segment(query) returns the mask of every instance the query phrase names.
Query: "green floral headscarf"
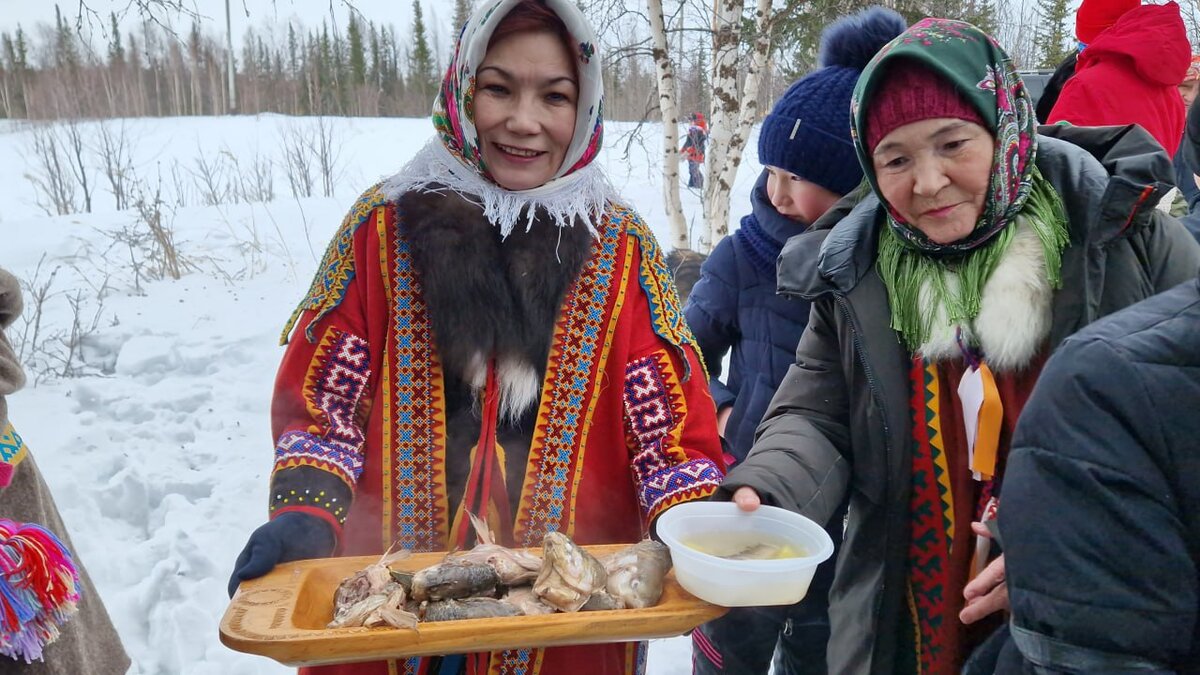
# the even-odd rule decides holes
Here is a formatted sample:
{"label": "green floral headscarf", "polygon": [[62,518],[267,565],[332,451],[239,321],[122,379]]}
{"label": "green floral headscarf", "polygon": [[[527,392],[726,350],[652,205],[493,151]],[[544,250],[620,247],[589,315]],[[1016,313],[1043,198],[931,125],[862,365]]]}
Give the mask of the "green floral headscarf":
{"label": "green floral headscarf", "polygon": [[[945,304],[950,321],[971,321],[978,313],[982,288],[1012,239],[1018,217],[1025,216],[1042,241],[1051,285],[1060,286],[1061,253],[1067,242],[1066,219],[1061,200],[1036,168],[1036,121],[1030,97],[1011,60],[993,38],[969,23],[939,18],[926,18],[916,23],[880,50],[868,65],[857,83],[851,102],[852,129],[856,150],[870,185],[886,208],[888,226],[881,231],[878,268],[890,295],[893,328],[901,332],[909,347],[915,349],[928,340],[932,312],[921,306],[920,289],[930,281],[935,300]],[[874,95],[895,59],[909,59],[951,83],[962,97],[976,108],[996,140],[992,174],[984,208],[973,231],[960,241],[938,245],[903,219],[883,197],[877,182],[870,148],[865,147],[866,125]],[[956,291],[944,281],[948,270],[959,276]]]}

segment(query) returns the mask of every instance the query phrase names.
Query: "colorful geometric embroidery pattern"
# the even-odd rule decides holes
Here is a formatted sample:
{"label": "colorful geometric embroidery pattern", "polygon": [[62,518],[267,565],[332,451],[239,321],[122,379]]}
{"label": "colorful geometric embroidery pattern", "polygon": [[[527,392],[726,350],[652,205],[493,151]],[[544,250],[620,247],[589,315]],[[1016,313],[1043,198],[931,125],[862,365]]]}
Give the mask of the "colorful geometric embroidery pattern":
{"label": "colorful geometric embroidery pattern", "polygon": [[[390,381],[380,384],[390,394],[388,420],[383,421],[390,435],[390,448],[384,447],[391,459],[391,535],[402,547],[420,551],[444,550],[448,543],[448,521],[444,466],[445,440],[444,400],[440,362],[432,340],[430,323],[407,239],[393,234],[390,278],[392,337],[389,346],[389,363],[384,372]],[[377,217],[382,239],[387,220],[381,208]],[[395,230],[400,230],[402,214],[397,213]]]}
{"label": "colorful geometric embroidery pattern", "polygon": [[314,423],[306,433],[297,431],[282,435],[276,449],[276,467],[283,465],[308,465],[307,458],[318,460],[321,467],[336,473],[350,486],[354,485],[362,471],[364,435],[358,416],[358,410],[371,374],[369,348],[364,339],[330,325],[325,332],[314,354],[306,376],[303,392],[305,402]]}
{"label": "colorful geometric embroidery pattern", "polygon": [[939,389],[936,364],[926,364],[919,355],[913,361],[910,372],[912,395],[910,404],[913,415],[913,484],[911,504],[912,532],[909,550],[910,576],[910,608],[916,621],[918,673],[950,672],[954,669],[947,656],[945,625],[958,617],[948,617],[946,597],[950,559],[950,543],[953,537],[954,523],[947,460],[942,441],[939,405]]}
{"label": "colorful geometric embroidery pattern", "polygon": [[320,508],[332,515],[340,524],[345,522],[354,487],[362,471],[364,435],[358,416],[358,409],[364,395],[371,372],[368,345],[362,338],[330,326],[325,332],[313,356],[306,374],[303,395],[309,413],[314,422],[307,430],[294,429],[283,433],[277,441],[272,479],[270,512],[294,508]]}
{"label": "colorful geometric embroidery pattern", "polygon": [[[617,207],[618,214],[629,217],[629,234],[639,242],[641,253],[639,275],[639,282],[649,301],[654,332],[668,343],[677,347],[695,344],[695,339],[684,318],[677,290],[672,280],[673,275],[662,256],[655,238],[643,221],[633,213],[622,207]],[[680,358],[686,369],[690,369],[690,362],[685,358]],[[690,378],[690,373],[685,370],[684,379]],[[680,356],[685,357],[684,351],[680,349]]]}
{"label": "colorful geometric embroidery pattern", "polygon": [[619,312],[605,310],[617,268],[618,250],[622,234],[634,218],[632,212],[619,210],[605,215],[600,224],[600,238],[595,241],[591,256],[564,301],[563,312],[553,340],[544,385],[552,394],[543,396],[530,453],[531,477],[527,476],[514,535],[522,546],[537,546],[547,532],[560,530],[570,525],[566,518],[575,482],[578,454],[597,392],[598,369],[603,362],[612,322]]}
{"label": "colorful geometric embroidery pattern", "polygon": [[22,439],[16,432],[10,421],[0,433],[0,461],[16,465],[26,452],[26,447]]}
{"label": "colorful geometric embroidery pattern", "polygon": [[532,675],[531,665],[538,650],[530,649],[517,649],[490,653],[488,675]]}
{"label": "colorful geometric embroidery pattern", "polygon": [[654,354],[627,364],[624,388],[624,401],[627,421],[639,444],[632,461],[641,506],[651,520],[665,508],[679,502],[697,498],[712,492],[722,479],[722,471],[711,460],[699,459],[678,463],[687,457],[680,451],[670,452],[679,445],[679,436],[685,414],[679,382],[665,351]]}
{"label": "colorful geometric embroidery pattern", "polygon": [[[599,374],[620,306],[608,307],[622,259],[628,270],[630,250],[622,246],[624,234],[639,226],[632,211],[624,210],[604,216],[589,260],[566,297],[549,358],[544,386],[554,393],[544,397],[530,453],[529,472],[514,535],[525,545],[538,545],[546,532],[568,528],[570,507],[578,472],[578,449],[582,443],[598,391]],[[444,465],[445,426],[441,371],[420,286],[407,242],[401,233],[403,214],[395,214],[395,226],[387,230],[383,208],[375,210],[381,241],[387,241],[386,267],[392,312],[392,333],[378,386],[390,395],[385,430],[385,449],[390,459],[390,527],[399,545],[416,550],[443,550],[448,542],[448,520]],[[709,461],[690,462],[673,472],[650,476],[649,485],[663,494],[656,501],[663,506],[691,493],[710,493],[720,479],[720,471]],[[527,675],[536,672],[541,650],[509,650],[491,654],[489,672]],[[414,661],[397,663],[398,672],[416,672]],[[679,397],[677,379],[672,370],[669,377]],[[675,419],[682,420],[683,410],[670,410]],[[670,361],[663,352],[658,358],[669,367]]]}
{"label": "colorful geometric embroidery pattern", "polygon": [[5,487],[11,482],[13,473],[17,465],[23,460],[27,453],[27,449],[21,437],[17,433],[10,421],[0,433],[0,487]]}
{"label": "colorful geometric embroidery pattern", "polygon": [[658,357],[649,356],[628,364],[626,370],[624,396],[626,411],[634,433],[643,447],[647,447],[656,445],[660,447],[667,434],[676,426],[672,408],[672,401],[659,369]]}
{"label": "colorful geometric embroidery pattern", "polygon": [[287,344],[290,335],[304,310],[314,310],[314,314],[305,327],[305,336],[311,343],[314,338],[312,330],[321,318],[340,303],[354,275],[353,237],[355,232],[375,208],[385,203],[386,198],[380,189],[382,181],[363,193],[345,217],[342,224],[330,243],[319,265],[309,290],[304,298],[288,320],[281,337],[280,344]]}
{"label": "colorful geometric embroidery pattern", "polygon": [[294,430],[283,433],[276,444],[274,471],[278,471],[299,466],[307,466],[314,467],[338,476],[347,486],[353,488],[362,469],[361,447],[348,446],[337,441],[331,441],[303,431]]}

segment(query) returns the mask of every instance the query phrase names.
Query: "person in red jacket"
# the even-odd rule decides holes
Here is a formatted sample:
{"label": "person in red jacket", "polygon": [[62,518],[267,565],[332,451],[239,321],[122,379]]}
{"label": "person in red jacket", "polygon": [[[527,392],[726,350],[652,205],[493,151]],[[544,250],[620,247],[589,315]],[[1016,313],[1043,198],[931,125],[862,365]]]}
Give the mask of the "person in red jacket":
{"label": "person in red jacket", "polygon": [[1084,47],[1078,58],[1075,74],[1065,85],[1047,121],[1051,124],[1065,122],[1078,126],[1105,126],[1135,123],[1145,128],[1172,157],[1179,146],[1184,126],[1185,109],[1178,87],[1185,77],[1191,57],[1191,49],[1178,5],[1173,1],[1163,5],[1141,5],[1125,11],[1110,27],[1103,28],[1103,21],[1093,21],[1091,4],[1085,1],[1077,18],[1077,36]]}
{"label": "person in red jacket", "polygon": [[708,134],[708,130],[703,113],[696,112],[691,115],[689,119],[691,123],[687,132],[685,142],[681,150],[685,159],[688,161],[689,171],[688,188],[703,188],[703,176],[702,169],[705,159],[705,151]]}

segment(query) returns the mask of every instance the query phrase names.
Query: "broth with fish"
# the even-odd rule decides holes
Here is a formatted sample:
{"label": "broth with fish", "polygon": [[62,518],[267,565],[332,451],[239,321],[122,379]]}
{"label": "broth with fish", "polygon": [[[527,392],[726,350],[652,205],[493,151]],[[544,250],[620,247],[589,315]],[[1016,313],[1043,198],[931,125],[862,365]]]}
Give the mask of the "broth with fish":
{"label": "broth with fish", "polygon": [[732,560],[772,560],[794,558],[807,556],[808,552],[801,547],[781,537],[751,532],[711,532],[691,536],[681,542],[689,548],[709,555]]}

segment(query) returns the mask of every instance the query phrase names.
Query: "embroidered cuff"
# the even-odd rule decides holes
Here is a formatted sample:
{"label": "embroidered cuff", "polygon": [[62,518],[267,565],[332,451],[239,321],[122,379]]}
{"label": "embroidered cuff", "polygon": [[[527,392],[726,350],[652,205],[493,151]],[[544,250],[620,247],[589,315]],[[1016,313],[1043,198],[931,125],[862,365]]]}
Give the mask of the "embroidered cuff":
{"label": "embroidered cuff", "polygon": [[271,480],[270,513],[272,518],[280,513],[288,511],[301,511],[324,518],[331,524],[339,535],[347,516],[353,497],[350,487],[335,474],[308,466],[296,466],[275,471]]}
{"label": "embroidered cuff", "polygon": [[721,469],[716,463],[706,458],[701,458],[662,470],[644,478],[639,485],[639,498],[647,517],[647,521],[652,522],[664,509],[679,503],[707,498],[716,491],[723,477]]}

